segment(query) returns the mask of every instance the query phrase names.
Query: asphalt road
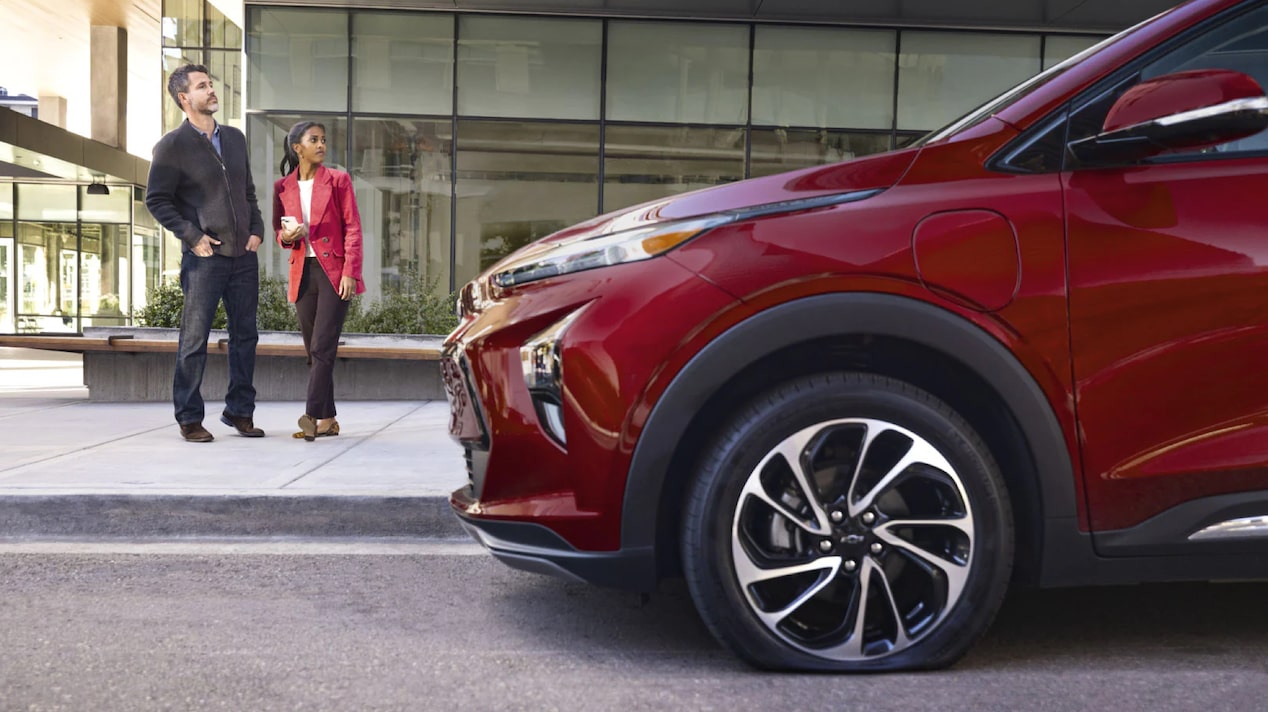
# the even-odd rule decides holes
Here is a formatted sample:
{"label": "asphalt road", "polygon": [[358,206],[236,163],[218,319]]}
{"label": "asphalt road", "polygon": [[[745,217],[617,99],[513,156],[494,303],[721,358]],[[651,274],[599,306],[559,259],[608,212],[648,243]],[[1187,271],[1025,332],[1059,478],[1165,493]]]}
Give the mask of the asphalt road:
{"label": "asphalt road", "polygon": [[716,645],[696,616],[682,584],[646,599],[510,570],[470,545],[326,547],[301,543],[287,546],[45,547],[0,545],[0,710],[538,710],[688,709],[693,710],[1241,710],[1262,709],[1268,697],[1268,583],[1175,585],[1013,593],[989,635],[957,666],[944,672],[853,677],[762,673],[748,668]]}

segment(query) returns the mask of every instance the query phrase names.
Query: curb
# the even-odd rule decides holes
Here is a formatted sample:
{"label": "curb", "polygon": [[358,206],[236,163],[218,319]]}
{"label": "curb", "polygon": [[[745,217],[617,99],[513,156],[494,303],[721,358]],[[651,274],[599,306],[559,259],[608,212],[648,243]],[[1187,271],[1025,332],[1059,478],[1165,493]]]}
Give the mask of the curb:
{"label": "curb", "polygon": [[315,495],[285,496],[235,495],[79,495],[0,495],[0,537],[190,537],[364,537],[469,538],[443,496],[337,496]]}

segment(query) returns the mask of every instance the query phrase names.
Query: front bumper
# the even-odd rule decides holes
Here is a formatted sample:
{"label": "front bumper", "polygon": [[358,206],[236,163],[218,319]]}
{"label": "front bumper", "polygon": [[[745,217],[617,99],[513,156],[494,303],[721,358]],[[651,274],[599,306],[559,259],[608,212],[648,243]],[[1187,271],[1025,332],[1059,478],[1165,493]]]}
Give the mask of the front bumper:
{"label": "front bumper", "polygon": [[497,558],[510,567],[535,573],[551,575],[568,580],[639,592],[649,592],[655,589],[657,580],[654,552],[651,547],[597,552],[578,550],[549,528],[538,523],[484,519],[473,516],[470,511],[478,506],[469,486],[453,491],[449,502],[465,529]]}

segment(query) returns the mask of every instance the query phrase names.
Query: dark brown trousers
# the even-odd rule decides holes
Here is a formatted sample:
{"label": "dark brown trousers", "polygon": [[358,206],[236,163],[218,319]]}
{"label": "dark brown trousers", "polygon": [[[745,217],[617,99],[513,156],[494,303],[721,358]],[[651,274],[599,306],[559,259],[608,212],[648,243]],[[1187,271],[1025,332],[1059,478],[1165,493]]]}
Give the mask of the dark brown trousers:
{"label": "dark brown trousers", "polygon": [[309,378],[307,390],[306,414],[316,419],[332,418],[336,415],[334,396],[333,370],[338,344],[350,302],[341,299],[315,257],[306,257],[296,308],[309,363]]}

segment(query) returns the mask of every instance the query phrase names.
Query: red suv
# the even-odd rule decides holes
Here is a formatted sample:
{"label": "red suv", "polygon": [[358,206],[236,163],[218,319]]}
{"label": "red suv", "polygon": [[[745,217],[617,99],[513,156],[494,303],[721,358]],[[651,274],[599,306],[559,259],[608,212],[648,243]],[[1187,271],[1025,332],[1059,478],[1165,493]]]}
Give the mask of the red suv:
{"label": "red suv", "polygon": [[461,325],[447,338],[442,370],[452,406],[451,434],[465,449],[470,484],[452,493],[451,506],[476,538],[512,567],[649,592],[662,577],[683,575],[703,619],[719,640],[760,668],[849,671],[930,668],[953,663],[986,630],[1011,582],[1047,586],[1268,576],[1268,136],[1268,2],[1196,0],[1138,25],[1021,85],[988,105],[901,151],[694,192],[599,217],[530,245],[491,268],[461,291]]}

